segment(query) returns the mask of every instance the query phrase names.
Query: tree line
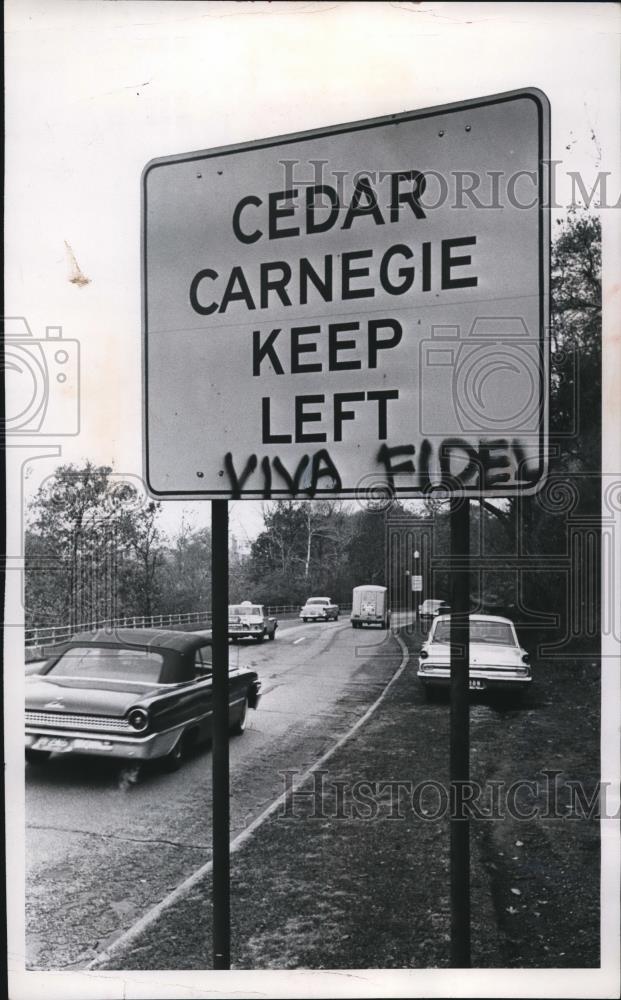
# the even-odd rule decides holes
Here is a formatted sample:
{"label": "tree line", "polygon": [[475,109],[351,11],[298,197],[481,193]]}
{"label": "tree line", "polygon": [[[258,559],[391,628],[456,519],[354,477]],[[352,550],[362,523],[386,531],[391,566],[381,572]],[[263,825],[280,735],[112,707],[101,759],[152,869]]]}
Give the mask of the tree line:
{"label": "tree line", "polygon": [[[209,528],[196,528],[185,520],[172,536],[160,527],[162,504],[146,497],[133,484],[119,482],[109,466],[63,464],[39,489],[30,504],[26,538],[26,626],[75,625],[121,617],[146,616],[211,610],[211,538]],[[268,605],[297,605],[313,594],[326,594],[345,604],[351,599],[351,587],[361,582],[383,583],[386,575],[383,513],[349,508],[339,502],[285,500],[264,505],[264,529],[246,550],[234,536],[230,540],[230,603],[247,599]]]}

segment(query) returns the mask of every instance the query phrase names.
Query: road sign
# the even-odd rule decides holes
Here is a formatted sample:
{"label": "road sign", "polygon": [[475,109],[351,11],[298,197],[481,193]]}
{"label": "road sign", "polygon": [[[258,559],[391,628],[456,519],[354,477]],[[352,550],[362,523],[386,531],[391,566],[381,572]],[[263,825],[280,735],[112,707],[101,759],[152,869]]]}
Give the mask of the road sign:
{"label": "road sign", "polygon": [[412,575],[411,582],[411,586],[412,592],[422,592],[423,588],[423,580],[422,575]]}
{"label": "road sign", "polygon": [[548,156],[548,104],[540,91],[521,91],[251,143],[152,160],[143,172],[143,294],[146,474],[151,492],[162,497],[372,496],[384,490],[409,498],[435,488],[446,494],[503,495],[534,491],[545,473],[547,420],[548,215],[544,163]]}

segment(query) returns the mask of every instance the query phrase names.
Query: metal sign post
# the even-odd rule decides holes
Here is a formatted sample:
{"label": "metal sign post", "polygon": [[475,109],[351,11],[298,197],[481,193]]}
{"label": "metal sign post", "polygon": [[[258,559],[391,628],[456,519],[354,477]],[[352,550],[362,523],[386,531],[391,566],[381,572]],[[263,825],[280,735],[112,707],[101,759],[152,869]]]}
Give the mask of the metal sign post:
{"label": "metal sign post", "polygon": [[450,505],[451,572],[452,606],[450,624],[450,835],[451,967],[470,967],[470,882],[469,819],[460,813],[463,784],[469,781],[469,586],[469,498],[451,498]]}
{"label": "metal sign post", "polygon": [[230,823],[229,778],[228,624],[228,579],[229,573],[228,550],[228,500],[212,500],[212,631],[213,665],[212,695],[213,701],[212,730],[212,761],[213,801],[212,832],[213,856],[213,965],[216,970],[230,969],[230,868],[229,827]]}
{"label": "metal sign post", "polygon": [[[421,600],[423,587],[423,579],[421,574],[413,574],[411,580],[411,585],[415,615],[415,629],[418,633],[420,622],[419,601]],[[417,552],[415,555],[415,561],[419,557]]]}

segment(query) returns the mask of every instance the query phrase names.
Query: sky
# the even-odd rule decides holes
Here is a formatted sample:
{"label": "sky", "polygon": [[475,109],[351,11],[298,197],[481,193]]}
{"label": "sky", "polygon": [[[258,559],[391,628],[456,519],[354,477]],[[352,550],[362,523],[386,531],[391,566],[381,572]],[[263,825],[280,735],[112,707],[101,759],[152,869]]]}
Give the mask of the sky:
{"label": "sky", "polygon": [[[56,417],[49,405],[49,420],[66,421],[76,402],[79,350],[80,433],[55,438],[52,423],[37,434],[23,487],[27,497],[59,461],[109,463],[120,476],[142,476],[140,250],[140,175],[145,164],[154,157],[229,144],[533,86],[545,91],[552,105],[552,159],[557,159],[558,201],[566,206],[571,195],[568,171],[580,171],[591,186],[598,170],[617,171],[610,187],[618,190],[618,7],[610,4],[380,4],[298,3],[262,4],[8,0],[5,8],[7,76],[6,113],[6,314],[26,318],[35,339],[44,341],[47,327],[61,327],[72,367]],[[231,528],[241,541],[252,539],[262,527],[261,504],[245,501],[231,505]],[[162,524],[173,533],[184,515],[197,524],[209,523],[209,504],[167,501]],[[27,391],[23,374],[8,373],[9,402]],[[18,439],[20,465],[34,441]],[[49,342],[41,349],[51,358]]]}

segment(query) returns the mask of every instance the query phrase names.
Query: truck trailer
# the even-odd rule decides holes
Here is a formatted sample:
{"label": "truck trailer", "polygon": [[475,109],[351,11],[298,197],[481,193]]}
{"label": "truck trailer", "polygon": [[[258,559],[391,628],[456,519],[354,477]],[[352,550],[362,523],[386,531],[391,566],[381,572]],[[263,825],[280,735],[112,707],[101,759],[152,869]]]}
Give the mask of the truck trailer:
{"label": "truck trailer", "polygon": [[374,585],[363,585],[353,588],[351,622],[353,628],[360,628],[366,624],[378,625],[383,629],[388,629],[390,625],[390,611],[388,607],[388,592],[386,587]]}

